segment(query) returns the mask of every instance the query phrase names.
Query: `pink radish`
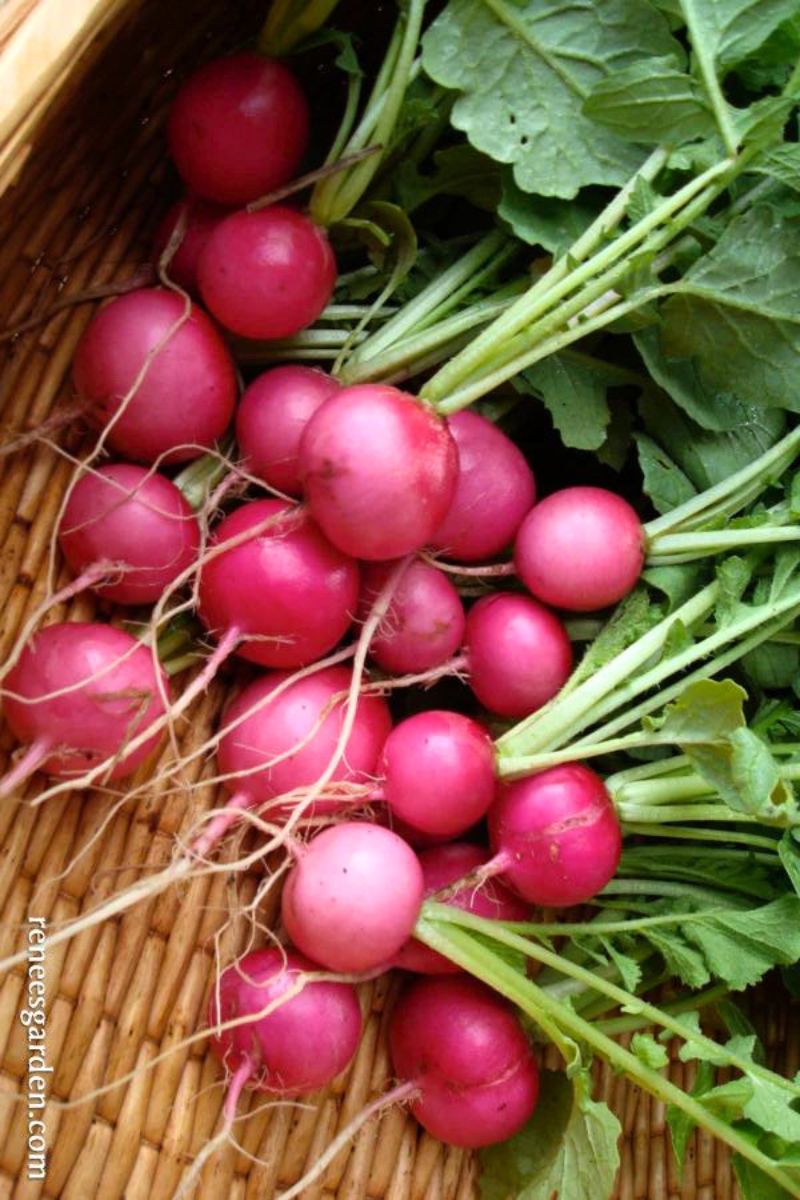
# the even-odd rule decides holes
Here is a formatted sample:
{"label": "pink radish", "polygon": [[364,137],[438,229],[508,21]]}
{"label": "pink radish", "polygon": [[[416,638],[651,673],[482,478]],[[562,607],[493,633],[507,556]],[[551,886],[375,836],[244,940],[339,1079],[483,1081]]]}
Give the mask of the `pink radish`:
{"label": "pink radish", "polygon": [[432,1136],[459,1147],[475,1148],[505,1141],[522,1128],[535,1111],[539,1091],[538,1068],[524,1032],[511,1006],[479,982],[462,976],[418,979],[409,986],[394,1009],[390,1029],[390,1052],[397,1077],[416,1083],[420,1096],[410,1104],[413,1115]]}
{"label": "pink radish", "polygon": [[485,728],[467,717],[454,712],[431,710],[414,715],[397,725],[386,740],[378,769],[382,779],[379,793],[396,816],[415,830],[440,837],[451,837],[465,832],[485,815],[495,795],[495,757],[493,743]]}
{"label": "pink radish", "polygon": [[[119,628],[97,623],[64,623],[48,626],[33,637],[4,681],[4,715],[13,733],[28,749],[0,783],[0,795],[5,795],[39,769],[56,778],[76,777],[109,759],[108,780],[123,779],[148,757],[161,738],[155,733],[135,750],[125,754],[125,746],[166,712],[150,649]],[[164,695],[168,694],[167,676],[160,674]]]}
{"label": "pink radish", "polygon": [[200,574],[199,613],[207,628],[243,657],[267,667],[287,668],[308,665],[336,645],[349,628],[358,600],[359,574],[357,563],[333,547],[304,511],[276,499],[247,503],[231,514],[217,527],[213,540],[215,547],[246,534],[249,529],[267,524],[266,528],[204,563]]}
{"label": "pink radish", "polygon": [[283,64],[246,50],[226,58],[217,59],[199,68],[184,82],[173,103],[169,116],[168,133],[170,153],[188,188],[197,195],[229,205],[244,205],[285,184],[296,174],[308,141],[309,114],[305,96],[291,72]]}
{"label": "pink radish", "polygon": [[572,666],[572,649],[566,630],[557,617],[537,602],[521,595],[502,593],[480,599],[468,613],[465,641],[470,687],[478,699],[487,709],[501,716],[523,717],[537,710],[559,691],[569,676]]}
{"label": "pink radish", "polygon": [[196,559],[200,543],[200,531],[197,517],[177,487],[164,476],[134,465],[119,463],[104,466],[83,475],[71,491],[59,525],[59,545],[72,570],[80,575],[104,562],[116,564],[112,581],[94,583],[95,590],[113,602],[121,604],[147,604],[156,601],[167,586]]}
{"label": "pink radish", "polygon": [[276,205],[262,210],[236,212],[221,221],[211,233],[198,262],[198,283],[204,303],[225,328],[244,337],[255,339],[276,339],[292,336],[315,321],[329,302],[336,282],[336,262],[325,233],[303,214],[293,209]]}
{"label": "pink radish", "polygon": [[369,971],[388,963],[410,936],[421,908],[424,885],[421,866],[412,849],[392,831],[370,823],[346,822],[320,832],[302,850],[283,891],[282,916],[289,937],[301,951],[330,970],[349,972]]}
{"label": "pink radish", "polygon": [[171,206],[156,229],[153,241],[153,256],[157,266],[182,218],[185,222],[184,231],[166,269],[168,278],[193,295],[197,294],[197,266],[200,255],[212,231],[229,210],[225,207],[189,195]]}
{"label": "pink radish", "polygon": [[556,907],[576,905],[590,900],[613,878],[619,862],[622,840],[619,822],[611,799],[601,778],[582,764],[574,763],[555,767],[504,786],[489,813],[489,828],[495,856],[489,865],[524,898],[534,904]]}
{"label": "pink radish", "polygon": [[[454,891],[450,890],[454,885],[479,871],[489,861],[489,854],[483,847],[463,842],[454,842],[447,845],[432,847],[421,852],[419,858],[423,873],[426,898],[438,899],[436,893],[448,889],[441,901],[480,917],[504,921],[526,921],[530,915],[529,906],[499,881],[491,878],[479,884],[472,878]],[[414,972],[433,975],[458,973],[460,968],[442,955],[412,937],[402,948],[394,960],[393,965]]]}
{"label": "pink radish", "polygon": [[429,540],[445,514],[454,492],[458,468],[456,447],[445,424],[430,410],[409,395],[387,385],[369,384],[342,389],[327,400],[309,421],[300,446],[300,467],[306,496],[313,516],[333,543],[354,557],[375,561],[398,558],[422,548]]}
{"label": "pink radish", "polygon": [[465,410],[450,418],[448,424],[458,450],[459,471],[456,489],[447,513],[432,537],[431,544],[445,553],[447,557],[460,562],[478,562],[496,555],[512,542],[523,519],[533,506],[536,497],[534,476],[524,456],[515,444],[490,421],[476,412]]}
{"label": "pink radish", "polygon": [[515,548],[515,564],[518,576],[535,597],[555,607],[578,612],[591,611],[615,604],[631,591],[639,578],[644,560],[644,532],[636,512],[623,498],[607,490],[594,487],[572,487],[553,493],[528,514],[519,531]]}
{"label": "pink radish", "polygon": [[[449,659],[461,645],[466,621],[463,605],[455,587],[445,573],[422,561],[415,561],[405,571],[392,598],[390,607],[370,645],[370,656],[383,670],[397,675],[423,673],[438,667]],[[363,572],[362,607],[368,607],[385,583],[394,564],[375,563]]]}
{"label": "pink radish", "polygon": [[298,462],[300,440],[310,418],[319,407],[340,385],[333,377],[318,369],[297,365],[274,367],[260,375],[244,390],[236,415],[236,437],[246,469],[271,487],[288,495],[299,496],[302,491]]}
{"label": "pink radish", "polygon": [[[348,1066],[359,1044],[363,1017],[353,985],[321,979],[304,980],[305,975],[319,971],[316,965],[294,951],[272,947],[251,952],[222,973],[209,1001],[208,1023],[212,1029],[233,1020],[252,1019],[220,1032],[210,1041],[211,1048],[228,1070],[244,1085],[289,1097],[303,1095],[327,1085]],[[238,1092],[232,1102],[235,1109]]]}
{"label": "pink radish", "polygon": [[236,379],[233,361],[220,335],[203,312],[193,305],[187,307],[182,297],[162,288],[134,290],[111,301],[94,316],[78,344],[73,365],[73,378],[78,395],[91,406],[93,415],[102,426],[114,419],[106,437],[108,445],[125,457],[150,464],[165,455],[165,461],[178,462],[195,458],[222,436],[231,419],[236,397]]}

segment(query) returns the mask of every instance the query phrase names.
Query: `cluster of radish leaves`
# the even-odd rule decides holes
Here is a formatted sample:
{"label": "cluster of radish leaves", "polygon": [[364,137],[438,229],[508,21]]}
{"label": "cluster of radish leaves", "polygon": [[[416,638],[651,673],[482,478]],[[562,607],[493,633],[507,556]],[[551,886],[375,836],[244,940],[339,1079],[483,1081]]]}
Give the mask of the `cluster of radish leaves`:
{"label": "cluster of radish leaves", "polygon": [[[753,1029],[727,998],[779,966],[793,988],[800,949],[800,845],[796,839],[799,720],[793,702],[800,664],[800,552],[796,545],[800,491],[789,470],[795,451],[768,461],[799,405],[795,383],[800,362],[800,150],[795,139],[800,72],[800,4],[795,0],[606,0],[567,7],[559,0],[450,0],[426,29],[422,0],[403,5],[384,68],[365,100],[355,45],[348,35],[318,29],[336,6],[277,4],[289,50],[308,32],[297,13],[306,7],[316,45],[330,39],[348,79],[346,112],[330,160],[378,143],[375,155],[316,185],[310,210],[344,245],[364,241],[373,265],[343,275],[335,301],[371,304],[369,319],[326,321],[268,354],[326,362],[347,382],[407,380],[444,415],[492,394],[482,411],[501,420],[514,405],[542,401],[563,443],[619,468],[635,454],[647,496],[661,516],[647,527],[653,549],[642,583],[604,627],[582,623],[592,639],[565,693],[498,739],[500,773],[510,777],[573,758],[597,757],[628,832],[638,835],[590,920],[572,925],[501,926],[428,901],[417,935],[513,1000],[565,1057],[567,1075],[547,1073],[536,1118],[511,1143],[482,1152],[485,1200],[582,1200],[610,1193],[618,1163],[616,1118],[591,1096],[588,1065],[597,1054],[665,1102],[678,1161],[697,1122],[729,1143],[745,1200],[800,1195],[800,1084],[767,1071]],[[681,1059],[699,1064],[691,1096],[664,1080],[665,1040],[678,1036]],[[716,507],[691,502],[765,455],[764,470]],[[726,1038],[713,1042],[701,1032],[699,1012],[713,1013]],[[659,1006],[640,998],[668,980],[673,992]],[[717,1066],[731,1068],[732,1082],[715,1085]],[[467,200],[473,221],[449,220]],[[534,983],[524,968],[530,958],[541,967]],[[633,1031],[629,1051],[612,1037]]]}

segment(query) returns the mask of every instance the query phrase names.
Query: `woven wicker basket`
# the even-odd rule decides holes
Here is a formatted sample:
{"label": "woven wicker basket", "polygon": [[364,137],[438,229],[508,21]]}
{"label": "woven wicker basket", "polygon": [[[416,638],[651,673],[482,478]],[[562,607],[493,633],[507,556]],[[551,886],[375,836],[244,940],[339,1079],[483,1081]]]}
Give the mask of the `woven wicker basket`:
{"label": "woven wicker basket", "polygon": [[[0,327],[39,317],[70,296],[131,276],[147,259],[148,235],[164,204],[159,188],[166,168],[161,122],[175,83],[190,65],[253,32],[263,11],[263,0],[229,5],[202,0],[10,0],[0,8],[0,313]],[[44,1181],[27,1178],[26,1034],[20,1020],[24,978],[19,972],[0,982],[0,1200],[58,1196],[70,1200],[169,1200],[186,1166],[214,1132],[222,1101],[221,1073],[202,1039],[169,1052],[201,1027],[214,956],[214,935],[224,921],[229,880],[221,873],[195,881],[51,951],[48,963],[47,1062],[53,1069],[45,1119],[49,1157]],[[38,779],[23,796],[0,807],[0,954],[19,948],[29,914],[46,917],[52,928],[169,857],[174,835],[215,799],[211,788],[193,789],[190,812],[184,795],[158,793],[114,812],[106,795],[69,796],[35,808]],[[33,609],[68,578],[50,554],[53,523],[81,441],[61,415],[70,401],[68,369],[76,341],[93,310],[82,302],[2,343],[1,423],[6,440],[37,426],[60,447],[36,439],[0,459],[0,652],[4,657]],[[390,1077],[382,1026],[394,985],[384,981],[363,989],[367,1029],[354,1066],[335,1087],[304,1105],[263,1108],[246,1096],[236,1131],[242,1150],[221,1151],[205,1168],[198,1194],[205,1200],[268,1200],[301,1176],[339,1130]],[[306,1197],[467,1200],[476,1193],[472,1158],[430,1140],[398,1109],[367,1126]],[[671,1164],[662,1109],[606,1070],[598,1074],[598,1090],[620,1115],[624,1130],[619,1200],[664,1200],[668,1197],[726,1200],[734,1191],[727,1155],[703,1136],[691,1148],[682,1185]],[[800,1037],[778,992],[760,1014],[771,1055],[787,1073],[800,1067]],[[224,675],[183,723],[185,747],[207,736],[227,688]],[[93,601],[82,595],[68,609],[53,609],[46,619],[89,618]],[[219,949],[226,962],[235,955],[242,929],[226,928]],[[81,1104],[75,1100],[131,1073],[133,1077]],[[687,1068],[676,1062],[669,1070],[676,1082],[688,1083]]]}

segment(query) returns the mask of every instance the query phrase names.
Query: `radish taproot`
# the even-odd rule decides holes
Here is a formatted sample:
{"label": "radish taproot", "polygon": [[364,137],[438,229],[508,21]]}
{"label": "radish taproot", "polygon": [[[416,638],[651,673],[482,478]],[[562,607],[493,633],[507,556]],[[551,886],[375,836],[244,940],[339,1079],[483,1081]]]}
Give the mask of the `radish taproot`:
{"label": "radish taproot", "polygon": [[[442,665],[456,652],[462,642],[466,620],[463,605],[457,590],[445,573],[418,559],[407,568],[396,589],[388,611],[370,645],[370,656],[383,670],[397,675],[423,673]],[[375,563],[368,566],[363,572],[361,607],[367,608],[385,583],[393,564]]]}

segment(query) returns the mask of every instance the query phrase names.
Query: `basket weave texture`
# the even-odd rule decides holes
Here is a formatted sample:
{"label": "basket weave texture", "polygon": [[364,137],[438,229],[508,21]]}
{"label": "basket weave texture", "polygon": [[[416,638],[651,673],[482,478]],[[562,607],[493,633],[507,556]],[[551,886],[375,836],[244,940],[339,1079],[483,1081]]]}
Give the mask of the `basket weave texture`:
{"label": "basket weave texture", "polygon": [[[45,1119],[49,1152],[45,1180],[27,1179],[26,1033],[20,1021],[25,979],[21,969],[0,981],[0,1200],[62,1197],[67,1200],[170,1200],[184,1170],[214,1132],[223,1098],[221,1071],[201,1038],[183,1044],[201,1028],[216,954],[227,964],[242,946],[246,925],[227,920],[232,880],[221,872],[203,876],[51,951],[47,963],[47,1062],[53,1068]],[[0,201],[0,327],[35,319],[85,289],[127,279],[147,260],[149,235],[164,206],[165,156],[161,124],[176,80],[197,62],[254,31],[264,5],[244,0],[234,6],[201,0],[120,4],[106,0],[107,13],[71,71],[43,73],[52,82],[36,103],[48,110],[32,146],[14,129],[18,178]],[[169,859],[176,836],[216,801],[212,787],[152,788],[126,804],[105,793],[60,796],[37,808],[38,777],[21,796],[0,806],[0,955],[21,948],[29,915],[45,917],[52,929]],[[0,422],[6,440],[38,427],[41,436],[0,459],[0,653],[4,660],[32,611],[69,579],[51,545],[54,522],[82,442],[70,415],[69,362],[94,305],[82,302],[1,343]],[[264,1097],[244,1096],[235,1132],[240,1148],[221,1151],[205,1168],[198,1194],[205,1200],[268,1200],[301,1176],[335,1135],[390,1079],[383,1027],[396,984],[386,980],[362,987],[366,1031],[354,1065],[334,1087],[301,1105],[264,1106]],[[473,1200],[476,1174],[471,1156],[434,1142],[397,1108],[368,1125],[305,1196],[397,1200]],[[597,1090],[621,1116],[624,1132],[618,1200],[728,1200],[735,1191],[727,1155],[704,1135],[692,1141],[682,1183],[671,1162],[662,1107],[604,1069],[598,1071]],[[757,1012],[772,1059],[789,1074],[800,1068],[800,1032],[779,992]],[[213,727],[232,675],[225,672],[179,726],[184,751],[199,744]],[[45,620],[89,619],[97,609],[84,594],[67,608],[52,608]],[[236,878],[239,904],[255,895],[257,878]],[[0,39],[0,58],[19,31],[10,17]],[[686,1087],[693,1068],[672,1062],[670,1076]],[[21,28],[34,4],[16,3],[9,10]],[[199,784],[213,769],[206,763],[184,782]],[[265,925],[275,922],[274,899],[259,916]],[[13,747],[7,733],[0,745],[6,755]]]}

